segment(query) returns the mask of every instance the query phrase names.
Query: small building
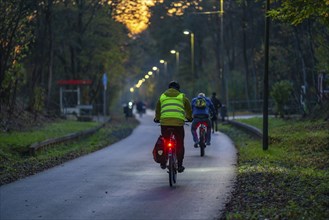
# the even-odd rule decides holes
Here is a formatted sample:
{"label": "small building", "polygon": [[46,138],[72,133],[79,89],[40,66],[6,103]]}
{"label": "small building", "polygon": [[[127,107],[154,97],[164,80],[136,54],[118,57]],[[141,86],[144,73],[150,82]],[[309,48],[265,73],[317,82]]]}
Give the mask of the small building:
{"label": "small building", "polygon": [[60,111],[62,115],[70,115],[70,114],[78,116],[85,115],[91,115],[93,107],[89,102],[89,87],[92,83],[92,80],[60,80],[56,83],[60,86]]}

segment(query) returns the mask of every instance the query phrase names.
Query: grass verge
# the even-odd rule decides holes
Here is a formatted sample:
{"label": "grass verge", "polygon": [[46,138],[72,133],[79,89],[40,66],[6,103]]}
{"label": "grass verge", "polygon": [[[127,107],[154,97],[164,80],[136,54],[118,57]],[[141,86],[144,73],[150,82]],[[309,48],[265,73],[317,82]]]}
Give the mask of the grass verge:
{"label": "grass verge", "polygon": [[[267,151],[262,151],[261,141],[254,139],[238,130],[228,125],[222,127],[222,131],[230,136],[234,141],[239,152],[237,174],[237,179],[234,192],[232,195],[231,200],[226,206],[223,214],[220,219],[329,219],[329,132],[329,126],[328,122],[318,121],[309,121],[287,120],[271,118],[269,122],[270,145]],[[240,121],[261,128],[261,118],[254,118]]]}
{"label": "grass verge", "polygon": [[89,129],[97,126],[101,123],[94,122],[61,121],[49,124],[23,132],[1,133],[0,136],[0,185],[6,184],[27,176],[31,175],[83,155],[93,152],[111,144],[124,138],[131,134],[132,130],[138,125],[138,121],[133,118],[126,119],[123,117],[116,117],[114,116],[109,123],[108,123],[96,133],[85,138],[72,141],[53,146],[48,147],[37,152],[36,156],[30,156],[28,153],[30,144],[50,138],[63,136],[71,133]]}

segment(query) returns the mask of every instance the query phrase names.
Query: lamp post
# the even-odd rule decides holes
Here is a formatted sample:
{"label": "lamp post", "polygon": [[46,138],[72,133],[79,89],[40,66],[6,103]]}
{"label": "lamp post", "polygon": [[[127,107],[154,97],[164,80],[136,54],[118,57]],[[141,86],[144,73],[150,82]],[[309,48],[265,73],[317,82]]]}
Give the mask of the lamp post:
{"label": "lamp post", "polygon": [[175,54],[176,56],[176,74],[178,77],[179,73],[179,51],[173,50],[170,51],[171,54]]}
{"label": "lamp post", "polygon": [[160,70],[157,66],[153,66],[152,69],[155,73],[155,75],[159,75]]}
{"label": "lamp post", "polygon": [[167,61],[163,60],[158,61],[162,64],[164,64],[164,75],[167,76]]}
{"label": "lamp post", "polygon": [[135,91],[134,87],[131,87],[130,90],[131,96],[131,100],[134,100],[134,91]]}
{"label": "lamp post", "polygon": [[224,16],[224,9],[223,4],[224,0],[220,0],[220,8],[219,12],[220,20],[220,44],[221,42],[220,49],[220,60],[221,65],[220,69],[222,80],[222,93],[224,101],[228,108],[229,103],[228,102],[228,95],[227,80],[225,75],[224,66],[224,32],[223,28]]}
{"label": "lamp post", "polygon": [[192,75],[194,78],[194,33],[188,30],[184,30],[183,33],[186,35],[190,35],[191,52],[191,67]]}
{"label": "lamp post", "polygon": [[219,56],[218,58],[219,66],[219,76],[221,79],[222,89],[221,87],[222,98],[223,102],[227,103],[227,107],[229,105],[228,98],[228,90],[227,81],[225,77],[224,68],[224,58],[223,60],[224,52],[224,47],[223,49],[224,41],[223,23],[224,21],[224,0],[219,0],[219,11],[215,11],[199,12],[195,14],[199,14],[206,15],[215,14],[219,14],[220,20],[220,44],[221,44],[218,52]]}
{"label": "lamp post", "polygon": [[168,76],[167,73],[167,61],[166,61],[162,59],[159,62],[164,65],[163,75],[162,73],[161,76],[158,78],[160,86],[159,91],[162,91],[165,87],[165,81],[166,81]]}
{"label": "lamp post", "polygon": [[267,150],[268,148],[268,92],[269,88],[268,87],[268,76],[269,56],[269,31],[270,19],[267,13],[269,11],[270,7],[270,1],[268,0],[266,1],[265,28],[265,59],[264,72],[263,87],[264,85],[263,92],[263,141],[263,150]]}

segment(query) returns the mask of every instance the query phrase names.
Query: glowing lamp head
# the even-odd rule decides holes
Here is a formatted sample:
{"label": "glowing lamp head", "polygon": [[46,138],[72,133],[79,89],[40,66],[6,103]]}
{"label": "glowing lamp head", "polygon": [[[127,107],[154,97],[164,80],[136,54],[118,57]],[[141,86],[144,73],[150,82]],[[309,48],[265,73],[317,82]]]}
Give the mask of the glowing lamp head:
{"label": "glowing lamp head", "polygon": [[190,33],[190,31],[186,30],[185,30],[182,32],[186,35],[189,35]]}

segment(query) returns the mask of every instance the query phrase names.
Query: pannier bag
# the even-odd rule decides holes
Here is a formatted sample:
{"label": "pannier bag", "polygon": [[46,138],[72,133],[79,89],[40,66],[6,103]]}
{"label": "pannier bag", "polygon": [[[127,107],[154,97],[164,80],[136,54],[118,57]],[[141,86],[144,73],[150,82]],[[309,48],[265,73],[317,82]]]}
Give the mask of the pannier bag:
{"label": "pannier bag", "polygon": [[163,163],[163,164],[167,162],[166,154],[165,149],[165,140],[163,136],[161,135],[160,135],[157,140],[153,150],[152,152],[154,161],[157,163]]}

